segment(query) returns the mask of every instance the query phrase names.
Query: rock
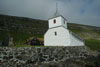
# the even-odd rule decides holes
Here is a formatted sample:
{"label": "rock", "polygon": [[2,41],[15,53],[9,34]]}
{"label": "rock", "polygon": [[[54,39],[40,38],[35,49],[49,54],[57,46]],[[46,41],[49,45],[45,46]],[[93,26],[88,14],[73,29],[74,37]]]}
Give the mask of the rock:
{"label": "rock", "polygon": [[[0,66],[3,67],[34,67],[32,66],[37,67],[68,67],[72,66],[73,67],[74,65],[77,66],[78,64],[76,62],[85,61],[80,58],[86,59],[84,58],[86,58],[85,55],[86,54],[88,58],[88,51],[85,49],[83,49],[87,47],[21,47],[17,48],[5,47],[0,47]],[[79,59],[79,61],[76,60]],[[73,60],[70,59],[75,59]],[[82,67],[81,65],[80,67]],[[81,54],[83,55],[80,55]]]}
{"label": "rock", "polygon": [[13,39],[14,38],[10,37],[9,40],[8,46],[14,46]]}

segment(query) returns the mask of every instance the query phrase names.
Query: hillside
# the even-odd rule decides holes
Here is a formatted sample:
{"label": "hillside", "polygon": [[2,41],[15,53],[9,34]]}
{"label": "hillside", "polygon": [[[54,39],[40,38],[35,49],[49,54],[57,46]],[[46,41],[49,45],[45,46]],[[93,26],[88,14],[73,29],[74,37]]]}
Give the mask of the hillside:
{"label": "hillside", "polygon": [[[43,38],[44,33],[47,31],[48,27],[48,22],[44,20],[33,19],[29,18],[21,17],[10,16],[4,15],[0,15],[0,40],[4,39],[4,38],[8,37],[8,32],[12,38],[13,37],[16,44],[24,44],[27,38],[28,39],[29,37],[36,36],[42,38]],[[85,40],[87,47],[88,45],[91,49],[95,50],[96,49],[100,49],[100,27],[97,27],[85,25],[76,24],[72,23],[68,23],[68,29],[69,29],[73,32],[80,36],[81,37]]]}

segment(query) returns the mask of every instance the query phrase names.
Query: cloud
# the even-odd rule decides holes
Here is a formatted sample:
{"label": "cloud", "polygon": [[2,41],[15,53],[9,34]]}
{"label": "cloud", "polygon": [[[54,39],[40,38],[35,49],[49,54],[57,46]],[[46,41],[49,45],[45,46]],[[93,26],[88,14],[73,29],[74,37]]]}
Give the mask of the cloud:
{"label": "cloud", "polygon": [[100,19],[100,0],[0,0],[0,12],[1,14],[5,14],[19,16],[29,17],[31,18],[42,19],[46,20],[52,16],[53,16],[53,15],[56,10],[56,2],[58,2],[58,9],[60,13],[61,14],[69,21],[73,23],[86,24],[91,25],[100,26],[100,21],[99,23]]}

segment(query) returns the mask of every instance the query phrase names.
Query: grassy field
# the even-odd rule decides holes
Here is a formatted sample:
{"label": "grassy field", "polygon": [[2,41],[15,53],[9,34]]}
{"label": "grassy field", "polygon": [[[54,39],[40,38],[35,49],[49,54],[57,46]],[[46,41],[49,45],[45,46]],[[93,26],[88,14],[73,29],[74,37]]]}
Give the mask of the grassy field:
{"label": "grassy field", "polygon": [[[14,39],[15,47],[32,47],[34,46],[26,45],[25,44],[26,40],[29,38],[34,36],[40,38],[40,40],[44,41],[43,40],[43,35],[35,35],[24,33],[22,33],[10,32],[10,34]],[[99,50],[100,48],[100,40],[90,39],[85,39],[85,45],[87,46],[92,50]],[[0,33],[0,35],[3,35],[1,36],[0,36],[0,40],[4,39],[4,38],[8,37],[8,35],[7,31],[2,31],[2,33]]]}
{"label": "grassy field", "polygon": [[89,47],[91,50],[100,50],[100,40],[88,39],[89,40],[85,40],[85,45]]}
{"label": "grassy field", "polygon": [[[4,15],[0,15],[0,40],[2,40],[8,37],[8,34],[7,29],[9,29],[10,36],[14,38],[14,42],[17,48],[18,47],[32,47],[28,45],[24,45],[27,39],[31,37],[36,37],[41,38],[39,39],[43,41],[43,36],[46,31],[47,31],[48,27],[48,22],[45,20],[31,19],[32,18],[17,17]],[[89,26],[85,25],[70,23],[68,23],[68,29],[75,33],[83,39],[85,40],[86,47],[87,46],[91,48],[89,49],[96,50],[100,49],[100,27]]]}

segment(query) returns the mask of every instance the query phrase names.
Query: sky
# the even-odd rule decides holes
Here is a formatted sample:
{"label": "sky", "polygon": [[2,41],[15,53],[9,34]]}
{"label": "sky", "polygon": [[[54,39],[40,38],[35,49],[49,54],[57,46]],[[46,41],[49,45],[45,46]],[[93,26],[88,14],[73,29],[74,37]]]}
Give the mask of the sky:
{"label": "sky", "polygon": [[67,19],[69,23],[73,23],[82,24],[96,26],[100,27],[100,0],[0,0],[0,14],[2,14],[16,16],[26,17],[36,19],[47,20],[53,16],[56,10],[56,3],[58,3],[58,11],[61,15]]}

